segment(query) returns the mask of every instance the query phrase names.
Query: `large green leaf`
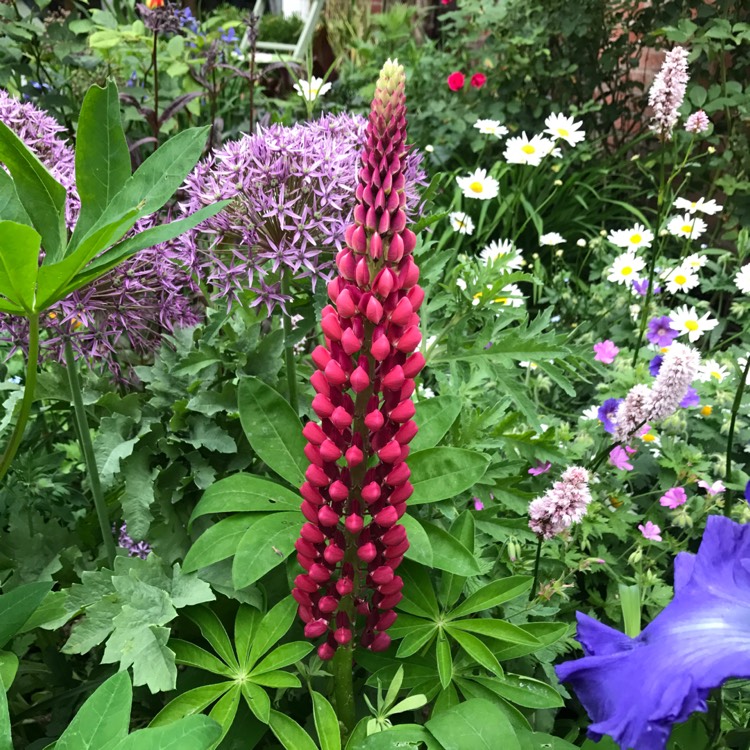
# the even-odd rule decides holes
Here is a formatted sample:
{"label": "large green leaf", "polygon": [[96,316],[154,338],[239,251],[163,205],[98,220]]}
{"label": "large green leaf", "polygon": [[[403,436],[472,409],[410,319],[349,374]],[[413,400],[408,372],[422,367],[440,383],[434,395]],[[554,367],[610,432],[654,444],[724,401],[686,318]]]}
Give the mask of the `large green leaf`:
{"label": "large green leaf", "polygon": [[297,641],[281,645],[272,651],[254,667],[252,674],[257,675],[266,672],[274,671],[293,664],[306,656],[314,647],[312,643],[305,641]]}
{"label": "large green leaf", "polygon": [[249,586],[285,560],[294,550],[294,544],[299,535],[299,531],[304,519],[298,510],[297,512],[280,512],[263,517],[248,530],[242,538],[236,551],[232,571],[234,585],[239,589]]}
{"label": "large green leaf", "polygon": [[433,566],[441,570],[467,577],[480,574],[480,569],[475,557],[466,547],[447,531],[436,525],[426,521],[420,521],[430,541],[433,553]]}
{"label": "large green leaf", "polygon": [[186,717],[166,726],[139,730],[130,735],[112,750],[210,750],[221,734],[221,729],[218,724],[207,716],[199,715]]}
{"label": "large green leaf", "polygon": [[131,161],[129,151],[121,123],[118,92],[114,81],[109,81],[105,89],[93,84],[84,98],[79,116],[75,155],[76,177],[76,187],[81,200],[81,209],[76,231],[85,233],[101,215],[131,175]]}
{"label": "large green leaf", "polygon": [[475,592],[449,613],[448,618],[452,619],[487,610],[526,592],[530,589],[532,581],[531,576],[514,576],[497,580],[490,583]]}
{"label": "large green leaf", "polygon": [[313,714],[315,726],[321,750],[341,750],[341,742],[339,725],[336,713],[331,704],[323,695],[313,690],[311,693],[313,704]]}
{"label": "large green leaf", "polygon": [[[394,750],[398,748],[402,750],[416,750],[426,746],[426,750],[444,750],[424,727],[413,724],[408,725],[399,725],[385,731],[376,733],[367,737],[362,745],[358,745],[354,750]],[[349,744],[346,749],[349,750]]]}
{"label": "large green leaf", "polygon": [[221,620],[211,608],[204,606],[199,606],[185,611],[186,616],[199,627],[203,636],[228,666],[239,668],[232,644]]}
{"label": "large green leaf", "polygon": [[398,572],[404,581],[402,601],[398,605],[399,609],[411,614],[434,620],[438,619],[440,615],[440,608],[426,567],[411,562],[402,564]]}
{"label": "large green leaf", "polygon": [[[451,523],[450,533],[455,539],[465,546],[470,553],[474,554],[475,542],[475,531],[474,516],[469,510],[465,510]],[[445,572],[441,575],[440,599],[446,608],[453,606],[460,596],[466,583],[467,577]]]}
{"label": "large green leaf", "polygon": [[47,258],[52,262],[62,257],[66,237],[65,210],[66,192],[64,187],[54,179],[36,156],[13,131],[0,120],[0,161],[6,165],[14,180],[16,192],[26,212],[31,219],[34,227],[41,236]]}
{"label": "large green leaf", "polygon": [[10,221],[0,221],[0,294],[30,314],[34,309],[41,237],[32,227]]}
{"label": "large green leaf", "polygon": [[406,528],[409,542],[409,547],[405,554],[406,558],[429,567],[433,567],[433,555],[429,537],[417,519],[407,513],[400,519],[400,523]]}
{"label": "large green leaf", "polygon": [[186,716],[199,713],[216,701],[230,689],[234,683],[230,681],[211,684],[192,689],[180,694],[162,709],[152,721],[149,726],[154,727],[168,725]]}
{"label": "large green leaf", "polygon": [[126,737],[129,725],[132,697],[132,690],[128,672],[119,672],[102,684],[86,701],[55,745],[55,750],[99,750],[108,743],[116,743]]}
{"label": "large green leaf", "polygon": [[[288,596],[276,604],[263,618],[255,630],[246,663],[247,667],[252,667],[256,661],[288,632],[296,618],[297,604],[292,597]],[[238,643],[243,636],[235,632],[235,639]],[[239,624],[239,619],[235,627],[236,631]]]}
{"label": "large green leaf", "polygon": [[229,731],[234,721],[239,705],[242,692],[240,684],[236,683],[231,689],[221,697],[219,701],[215,704],[209,713],[209,717],[218,723],[221,727],[221,733],[215,746],[219,744]]}
{"label": "large green leaf", "polygon": [[11,176],[4,170],[0,168],[0,220],[7,221],[11,221],[31,226],[33,223],[23,206],[16,190],[15,184]]}
{"label": "large green leaf", "polygon": [[7,697],[6,693],[7,689],[0,678],[0,750],[13,750],[13,746],[11,732],[10,718],[8,708]]}
{"label": "large green leaf", "polygon": [[270,721],[270,699],[267,693],[264,689],[252,682],[245,681],[242,685],[242,692],[248,706],[259,721],[266,724]]}
{"label": "large green leaf", "polygon": [[448,447],[436,447],[416,452],[409,457],[408,464],[411,470],[411,481],[415,490],[409,501],[412,505],[431,503],[451,498],[469,489],[483,477],[489,464],[489,459],[482,454],[465,449]]}
{"label": "large green leaf", "polygon": [[417,421],[419,426],[419,431],[410,444],[412,451],[416,452],[436,446],[453,424],[463,408],[461,399],[451,395],[447,395],[419,401]]}
{"label": "large green leaf", "polygon": [[17,673],[19,664],[19,660],[15,653],[11,651],[0,651],[0,679],[3,685],[7,686],[8,690],[11,687]]}
{"label": "large green leaf", "polygon": [[436,654],[438,675],[442,688],[446,689],[450,683],[453,675],[453,664],[450,644],[445,634],[441,630],[438,634],[436,645]]}
{"label": "large green leaf", "polygon": [[270,724],[271,730],[286,750],[317,750],[315,743],[307,732],[293,719],[278,711],[272,710],[270,713]]}
{"label": "large green leaf", "polygon": [[233,556],[246,532],[263,517],[258,514],[239,514],[220,521],[205,531],[192,545],[185,558],[183,567],[185,571],[194,571]]}
{"label": "large green leaf", "polygon": [[478,677],[472,677],[475,681],[515,704],[532,709],[542,709],[559,707],[563,705],[563,700],[559,693],[549,685],[536,679],[514,674],[506,674],[494,679],[489,679]]}
{"label": "large green leaf", "polygon": [[425,725],[446,750],[516,750],[520,750],[520,746],[510,722],[498,708],[487,700],[472,699],[440,713],[428,721]]}
{"label": "large green leaf", "polygon": [[539,645],[538,640],[520,627],[502,620],[479,618],[477,619],[459,620],[451,622],[451,627],[456,628],[494,639],[507,642],[534,645]]}
{"label": "large green leaf", "polygon": [[248,377],[241,380],[238,393],[240,420],[249,443],[255,452],[269,467],[292,485],[298,488],[305,480],[304,474],[309,463],[304,453],[306,441],[302,433],[302,425],[296,413],[287,401],[275,390],[256,377]]}
{"label": "large green leaf", "polygon": [[0,648],[4,647],[12,637],[21,630],[26,622],[41,604],[53,585],[52,581],[44,581],[21,585],[0,597]]}
{"label": "large green leaf", "polygon": [[191,514],[190,523],[200,516],[215,513],[286,511],[295,511],[299,510],[301,500],[298,494],[275,482],[246,473],[238,473],[214,483],[206,490]]}
{"label": "large green leaf", "polygon": [[495,675],[503,675],[503,670],[497,659],[489,648],[478,638],[470,634],[446,625],[446,631],[473,660]]}
{"label": "large green leaf", "polygon": [[207,671],[222,676],[230,678],[235,677],[235,671],[223,662],[215,655],[200,647],[190,642],[174,638],[169,641],[169,646],[173,650],[175,661],[180,664],[190,666]]}

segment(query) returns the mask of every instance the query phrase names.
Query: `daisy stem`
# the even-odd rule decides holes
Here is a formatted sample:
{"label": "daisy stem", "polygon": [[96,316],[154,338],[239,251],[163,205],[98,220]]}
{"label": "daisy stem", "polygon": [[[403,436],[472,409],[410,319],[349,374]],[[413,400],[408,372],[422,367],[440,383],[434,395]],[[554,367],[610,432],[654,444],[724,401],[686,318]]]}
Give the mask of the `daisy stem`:
{"label": "daisy stem", "polygon": [[539,577],[539,572],[541,557],[541,553],[543,541],[543,537],[538,537],[537,547],[536,552],[533,573],[533,580],[529,595],[529,601],[532,601],[536,597],[536,593]]}
{"label": "daisy stem", "polygon": [[[737,417],[741,403],[744,390],[750,368],[750,356],[748,356],[746,363],[738,384],[732,408],[727,441],[725,468],[725,476],[727,484],[731,483],[732,461],[732,451]],[[728,517],[731,513],[733,501],[732,495],[733,491],[728,486],[724,500],[724,515]]]}

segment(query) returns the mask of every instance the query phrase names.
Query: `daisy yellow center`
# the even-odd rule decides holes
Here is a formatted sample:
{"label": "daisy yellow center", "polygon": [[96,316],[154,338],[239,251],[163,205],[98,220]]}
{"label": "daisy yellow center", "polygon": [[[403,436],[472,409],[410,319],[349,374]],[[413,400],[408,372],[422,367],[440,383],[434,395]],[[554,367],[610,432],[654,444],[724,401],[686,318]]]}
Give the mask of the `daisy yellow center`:
{"label": "daisy yellow center", "polygon": [[640,243],[642,240],[642,235],[638,233],[634,233],[630,238],[631,243],[636,244]]}
{"label": "daisy yellow center", "polygon": [[692,209],[695,209],[697,206],[697,202],[691,202],[690,206],[691,206]]}
{"label": "daisy yellow center", "polygon": [[500,304],[507,305],[508,303],[508,298],[506,297],[499,297],[494,299],[494,302]]}
{"label": "daisy yellow center", "polygon": [[564,128],[560,127],[556,129],[558,133],[561,137],[566,137],[569,135],[569,131]]}
{"label": "daisy yellow center", "polygon": [[699,330],[699,326],[696,320],[689,320],[685,322],[685,328],[690,331],[695,331]]}
{"label": "daisy yellow center", "polygon": [[482,297],[483,295],[483,291],[482,293],[481,291],[472,296],[474,299],[478,299]]}
{"label": "daisy yellow center", "polygon": [[677,274],[674,279],[676,284],[681,285],[685,284],[687,282],[687,278],[685,275],[681,274]]}
{"label": "daisy yellow center", "polygon": [[622,275],[625,276],[632,274],[633,270],[634,269],[630,266],[626,266],[622,268]]}
{"label": "daisy yellow center", "polygon": [[533,154],[536,152],[536,148],[532,145],[530,144],[526,144],[521,147],[521,150],[525,153],[529,155]]}
{"label": "daisy yellow center", "polygon": [[693,228],[693,224],[683,224],[681,228],[683,232],[687,233],[688,234],[692,233]]}
{"label": "daisy yellow center", "polygon": [[712,377],[720,381],[721,381],[723,376],[722,373],[717,370],[712,370],[710,373],[711,377]]}
{"label": "daisy yellow center", "polygon": [[464,222],[461,220],[456,220],[456,225],[457,229],[463,229],[465,226]]}
{"label": "daisy yellow center", "polygon": [[474,180],[469,186],[470,190],[475,193],[479,193],[483,192],[484,188],[483,184],[481,182]]}
{"label": "daisy yellow center", "polygon": [[709,405],[707,405],[703,407],[702,406],[701,413],[703,416],[710,416],[712,413],[712,407]]}
{"label": "daisy yellow center", "polygon": [[655,441],[656,437],[655,435],[649,433],[643,436],[642,439],[645,442],[651,442]]}

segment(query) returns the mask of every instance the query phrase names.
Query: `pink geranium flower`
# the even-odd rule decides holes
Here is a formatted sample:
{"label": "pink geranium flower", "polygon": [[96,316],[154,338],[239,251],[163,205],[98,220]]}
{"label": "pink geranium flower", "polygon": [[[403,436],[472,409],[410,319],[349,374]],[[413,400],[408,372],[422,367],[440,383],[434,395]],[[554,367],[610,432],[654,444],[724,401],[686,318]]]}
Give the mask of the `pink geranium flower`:
{"label": "pink geranium flower", "polygon": [[473,504],[474,508],[476,511],[480,511],[484,510],[484,503],[477,497],[473,497]]}
{"label": "pink geranium flower", "polygon": [[538,476],[542,474],[546,473],[550,470],[552,465],[551,462],[547,461],[546,462],[536,461],[536,465],[528,470],[529,475]]}
{"label": "pink geranium flower", "polygon": [[651,541],[661,542],[662,540],[660,527],[648,520],[645,524],[639,524],[638,528],[641,532],[644,538]]}
{"label": "pink geranium flower", "polygon": [[604,340],[593,345],[593,349],[595,353],[595,360],[599,361],[605,364],[612,364],[620,349],[610,340]]}
{"label": "pink geranium flower", "polygon": [[676,487],[668,490],[660,499],[660,504],[673,510],[687,502],[687,496],[685,490],[681,487]]}
{"label": "pink geranium flower", "polygon": [[697,482],[699,487],[706,490],[707,494],[711,496],[722,493],[727,489],[721,480],[716,480],[713,484],[709,484],[706,480],[701,480]]}
{"label": "pink geranium flower", "polygon": [[609,453],[609,461],[615,468],[629,471],[633,469],[633,465],[629,461],[629,457],[637,451],[635,449],[629,446],[617,446]]}
{"label": "pink geranium flower", "polygon": [[447,81],[448,87],[453,91],[457,91],[463,88],[465,81],[465,75],[459,71],[455,71],[449,75]]}

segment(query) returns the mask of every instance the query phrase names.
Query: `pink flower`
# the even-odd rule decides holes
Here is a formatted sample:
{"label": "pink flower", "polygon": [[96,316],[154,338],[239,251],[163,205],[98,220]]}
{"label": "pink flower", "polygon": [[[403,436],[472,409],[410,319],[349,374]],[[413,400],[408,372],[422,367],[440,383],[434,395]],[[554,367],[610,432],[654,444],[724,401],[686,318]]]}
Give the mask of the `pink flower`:
{"label": "pink flower", "polygon": [[689,116],[686,122],[685,130],[690,133],[697,134],[706,131],[709,127],[710,121],[706,114],[703,110],[698,110]]}
{"label": "pink flower", "polygon": [[447,83],[449,88],[453,91],[457,91],[463,88],[465,81],[465,75],[459,71],[455,71],[448,76]]}
{"label": "pink flower", "polygon": [[482,73],[476,73],[471,76],[470,83],[471,87],[478,89],[482,88],[486,82],[486,76]]}
{"label": "pink flower", "polygon": [[529,475],[538,476],[548,472],[551,468],[551,462],[547,461],[546,462],[536,461],[536,465],[528,470]]}
{"label": "pink flower", "polygon": [[595,360],[599,361],[605,364],[612,364],[620,349],[610,340],[605,340],[594,344],[593,349],[595,353]]}
{"label": "pink flower", "polygon": [[629,461],[629,456],[635,453],[637,450],[629,446],[617,446],[609,453],[609,461],[615,468],[629,471],[633,469],[633,465]]}
{"label": "pink flower", "polygon": [[727,489],[721,480],[717,480],[712,484],[708,484],[708,482],[704,480],[697,481],[699,487],[706,490],[707,494],[711,496],[722,493]]}
{"label": "pink flower", "polygon": [[687,502],[687,496],[685,490],[681,487],[676,487],[668,490],[660,499],[660,504],[673,510]]}
{"label": "pink flower", "polygon": [[648,520],[645,524],[639,524],[638,528],[641,532],[644,538],[651,541],[661,542],[662,540],[660,527]]}
{"label": "pink flower", "polygon": [[529,527],[541,539],[551,539],[582,519],[592,498],[588,487],[589,473],[581,467],[573,466],[565,470],[559,480],[541,496],[534,499],[529,506]]}
{"label": "pink flower", "polygon": [[480,511],[484,510],[484,503],[477,497],[473,497],[473,504],[474,508],[476,511]]}

